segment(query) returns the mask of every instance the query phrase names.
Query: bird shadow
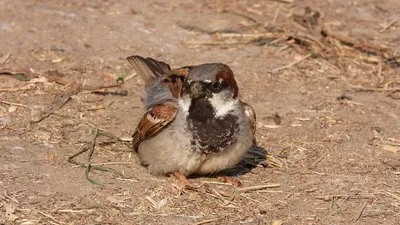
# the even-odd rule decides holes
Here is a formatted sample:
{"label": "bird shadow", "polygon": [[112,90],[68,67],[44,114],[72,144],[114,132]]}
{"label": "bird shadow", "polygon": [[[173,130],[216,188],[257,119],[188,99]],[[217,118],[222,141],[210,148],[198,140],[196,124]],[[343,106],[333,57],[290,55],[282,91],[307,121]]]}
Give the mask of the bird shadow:
{"label": "bird shadow", "polygon": [[217,175],[237,177],[244,175],[251,172],[254,168],[262,166],[262,167],[266,167],[267,166],[266,157],[268,155],[268,151],[264,148],[260,146],[256,145],[253,145],[238,164],[234,167],[231,169],[224,171],[221,172]]}
{"label": "bird shadow", "polygon": [[[267,166],[266,157],[268,153],[266,149],[258,145],[253,145],[238,164],[234,167],[230,169],[222,171],[218,173],[208,176],[211,177],[217,177],[221,176],[234,177],[238,177],[251,172],[254,168],[262,166],[265,167]],[[198,178],[205,177],[205,176],[193,174],[189,177],[192,178]]]}

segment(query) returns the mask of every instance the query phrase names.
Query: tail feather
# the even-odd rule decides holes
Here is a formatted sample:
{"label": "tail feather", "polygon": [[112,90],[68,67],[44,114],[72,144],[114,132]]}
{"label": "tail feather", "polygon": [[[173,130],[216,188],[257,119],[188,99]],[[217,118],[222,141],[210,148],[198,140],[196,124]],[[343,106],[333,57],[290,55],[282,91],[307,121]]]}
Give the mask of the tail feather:
{"label": "tail feather", "polygon": [[127,57],[128,62],[132,65],[146,85],[147,86],[153,82],[154,80],[171,71],[171,69],[169,65],[163,62],[150,58],[144,58],[140,56],[136,55],[131,56]]}

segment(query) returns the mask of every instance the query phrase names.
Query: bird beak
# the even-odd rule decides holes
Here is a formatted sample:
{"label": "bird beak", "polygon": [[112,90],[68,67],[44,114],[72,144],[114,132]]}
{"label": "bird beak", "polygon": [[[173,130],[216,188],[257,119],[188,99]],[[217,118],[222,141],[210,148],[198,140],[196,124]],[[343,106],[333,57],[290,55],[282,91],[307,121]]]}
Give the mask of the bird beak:
{"label": "bird beak", "polygon": [[205,95],[202,84],[199,82],[193,82],[190,86],[190,92],[189,97],[193,99],[196,99],[204,97]]}

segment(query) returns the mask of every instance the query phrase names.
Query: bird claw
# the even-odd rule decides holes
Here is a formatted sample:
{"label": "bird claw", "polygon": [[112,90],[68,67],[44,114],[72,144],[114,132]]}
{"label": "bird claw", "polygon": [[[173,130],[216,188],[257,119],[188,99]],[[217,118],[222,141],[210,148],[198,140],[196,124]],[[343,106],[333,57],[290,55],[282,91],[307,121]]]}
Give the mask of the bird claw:
{"label": "bird claw", "polygon": [[242,186],[242,185],[239,179],[235,177],[225,176],[220,176],[216,178],[222,182],[231,184],[235,186]]}
{"label": "bird claw", "polygon": [[182,184],[187,188],[193,189],[197,189],[201,187],[201,184],[196,184],[193,182],[187,179],[186,175],[185,175],[178,171],[177,171],[173,173],[173,176]]}

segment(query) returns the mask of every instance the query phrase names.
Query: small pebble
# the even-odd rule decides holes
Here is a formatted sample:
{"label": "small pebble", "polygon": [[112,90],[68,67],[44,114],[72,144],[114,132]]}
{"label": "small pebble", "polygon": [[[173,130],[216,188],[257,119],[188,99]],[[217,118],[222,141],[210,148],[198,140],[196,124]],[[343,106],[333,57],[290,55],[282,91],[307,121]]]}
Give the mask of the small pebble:
{"label": "small pebble", "polygon": [[10,107],[9,107],[8,111],[9,113],[13,113],[13,112],[17,111],[18,108],[16,106],[12,106]]}

